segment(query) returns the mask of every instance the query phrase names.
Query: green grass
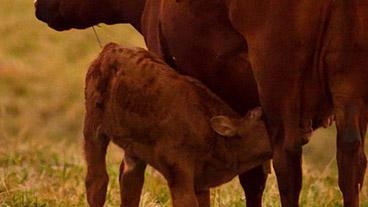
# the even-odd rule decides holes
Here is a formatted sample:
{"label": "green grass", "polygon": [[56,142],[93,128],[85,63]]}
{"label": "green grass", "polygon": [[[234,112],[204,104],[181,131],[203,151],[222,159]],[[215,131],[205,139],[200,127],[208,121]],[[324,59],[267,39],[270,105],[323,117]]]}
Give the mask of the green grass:
{"label": "green grass", "polygon": [[[80,31],[75,30],[62,33],[55,32],[34,18],[32,1],[18,0],[1,0],[0,7],[0,78],[0,207],[15,206],[58,206],[62,207],[79,206],[86,206],[84,187],[85,168],[81,146],[82,140],[83,99],[84,77],[88,65],[100,50],[91,29]],[[337,186],[336,162],[334,156],[335,148],[334,129],[319,130],[305,150],[304,165],[304,183],[300,201],[305,206],[342,206],[341,202],[342,198]],[[168,190],[162,177],[149,167],[146,174],[146,180],[140,206],[151,207],[171,206]],[[109,26],[104,25],[96,30],[103,42],[113,41],[129,46],[144,46],[142,38],[129,27],[125,25]],[[233,181],[211,191],[212,204],[216,207],[237,207],[244,206],[244,197],[238,182],[236,178]],[[112,145],[108,154],[108,169],[110,180],[106,206],[119,206],[118,169],[124,152]],[[274,172],[269,179],[264,197],[265,206],[280,206]],[[368,207],[368,189],[366,184],[361,194],[362,206]]]}

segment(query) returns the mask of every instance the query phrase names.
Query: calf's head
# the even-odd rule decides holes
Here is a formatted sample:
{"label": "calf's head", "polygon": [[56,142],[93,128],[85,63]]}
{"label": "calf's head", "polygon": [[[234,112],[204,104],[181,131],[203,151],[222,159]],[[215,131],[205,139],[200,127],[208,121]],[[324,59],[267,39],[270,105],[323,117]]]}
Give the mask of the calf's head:
{"label": "calf's head", "polygon": [[255,161],[260,159],[264,159],[264,161],[271,158],[272,152],[271,146],[268,134],[265,125],[264,121],[261,119],[262,115],[262,111],[260,107],[258,107],[248,112],[246,116],[241,118],[232,118],[225,116],[216,116],[211,119],[211,126],[214,131],[219,134],[225,137],[228,137],[230,142],[231,141],[237,140],[238,146],[234,149],[239,156],[240,154],[240,161],[249,162]]}
{"label": "calf's head", "polygon": [[134,26],[139,25],[145,2],[145,0],[118,0],[120,1],[112,0],[35,0],[35,12],[38,19],[48,24],[52,28],[59,31],[71,29],[73,28],[82,29],[101,23],[111,24],[122,23],[130,23]]}

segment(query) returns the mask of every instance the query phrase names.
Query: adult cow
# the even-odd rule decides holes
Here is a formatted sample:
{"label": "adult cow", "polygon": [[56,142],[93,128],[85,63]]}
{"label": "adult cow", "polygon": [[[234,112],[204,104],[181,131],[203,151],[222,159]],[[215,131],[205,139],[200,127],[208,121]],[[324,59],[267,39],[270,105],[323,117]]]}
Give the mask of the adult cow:
{"label": "adult cow", "polygon": [[[243,37],[233,27],[227,15],[227,9],[225,3],[221,0],[188,2],[184,1],[178,4],[176,0],[138,0],[134,1],[128,0],[94,0],[37,0],[36,5],[36,16],[41,20],[47,22],[49,26],[57,30],[65,30],[73,28],[83,29],[99,23],[130,23],[144,35],[148,48],[158,54],[181,73],[197,78],[229,104],[234,110],[243,115],[250,109],[259,105],[258,95],[256,85],[247,57],[247,47]],[[267,175],[263,172],[262,167],[258,167],[240,176],[240,181],[245,191],[247,206],[261,207],[262,196]],[[121,178],[134,177],[141,182],[135,182],[136,186],[130,186],[133,191],[140,192],[146,163],[141,163],[128,174],[123,174]]]}
{"label": "adult cow", "polygon": [[246,39],[249,49],[249,56],[259,89],[261,103],[269,121],[268,126],[273,138],[274,152],[274,165],[277,175],[283,206],[298,206],[298,199],[301,186],[301,158],[303,139],[305,129],[318,127],[332,110],[336,117],[337,135],[337,159],[339,174],[339,186],[344,196],[344,206],[353,207],[359,206],[359,191],[363,184],[367,161],[364,151],[364,138],[366,133],[368,114],[368,10],[368,0],[273,0],[227,0],[230,18],[234,26]]}

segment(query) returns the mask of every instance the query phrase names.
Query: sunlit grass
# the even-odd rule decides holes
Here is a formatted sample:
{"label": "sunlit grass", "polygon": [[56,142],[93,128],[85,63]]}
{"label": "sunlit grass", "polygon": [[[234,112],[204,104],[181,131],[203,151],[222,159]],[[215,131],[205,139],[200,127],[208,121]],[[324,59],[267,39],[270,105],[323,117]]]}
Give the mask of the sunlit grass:
{"label": "sunlit grass", "polygon": [[[0,0],[0,35],[0,206],[64,206],[86,206],[84,187],[85,168],[82,147],[83,94],[84,74],[91,60],[96,56],[100,49],[91,29],[83,31],[70,31],[63,33],[54,32],[45,25],[34,18],[32,1],[18,0]],[[334,157],[334,130],[319,130],[305,150],[304,184],[301,199],[302,206],[341,206],[341,195],[337,186],[336,163]],[[158,207],[171,206],[169,194],[165,182],[159,174],[150,168],[146,172],[146,180],[141,201],[141,207]],[[232,182],[211,191],[212,205],[218,207],[237,207],[244,206],[244,196],[238,182],[236,178]],[[131,27],[119,25],[112,27],[103,26],[96,29],[103,43],[114,41],[129,46],[143,46],[142,37],[137,37]],[[111,145],[108,156],[108,170],[110,177],[110,182],[106,206],[119,206],[118,171],[123,152]],[[264,197],[265,206],[279,206],[279,199],[275,177],[272,173],[268,181]],[[361,194],[362,206],[368,207],[368,189],[366,184]]]}

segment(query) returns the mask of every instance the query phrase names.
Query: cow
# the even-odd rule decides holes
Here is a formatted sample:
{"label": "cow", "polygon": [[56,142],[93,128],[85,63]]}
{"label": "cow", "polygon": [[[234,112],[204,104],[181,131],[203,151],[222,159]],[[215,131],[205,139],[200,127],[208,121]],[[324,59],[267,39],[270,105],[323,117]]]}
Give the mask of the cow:
{"label": "cow", "polygon": [[[350,1],[336,0],[309,1],[305,0],[298,1],[286,0],[279,1],[249,0],[225,0],[226,9],[222,9],[229,17],[233,27],[242,35],[244,44],[256,78],[262,106],[265,110],[268,121],[268,129],[273,138],[276,159],[275,165],[283,206],[298,206],[298,199],[301,186],[301,158],[302,145],[306,143],[312,131],[320,126],[328,126],[331,122],[331,114],[335,114],[338,132],[337,141],[337,157],[339,169],[339,185],[343,193],[345,206],[359,206],[358,186],[362,187],[366,164],[366,157],[363,150],[367,116],[366,107],[366,87],[364,83],[367,78],[366,68],[367,32],[367,0],[354,0]],[[201,5],[202,0],[190,1],[180,0],[177,4],[184,5]],[[200,12],[195,12],[191,23],[196,24],[201,21]],[[170,38],[162,34],[165,29],[164,23],[159,31],[164,43]],[[171,16],[173,20],[183,21],[180,17],[175,17],[175,12],[167,14],[164,9],[165,16]],[[213,9],[206,9],[203,15],[211,16]],[[177,29],[176,35],[184,31],[179,25]],[[171,6],[164,6],[175,11],[175,1]],[[197,36],[206,38],[208,33],[204,32]],[[207,28],[217,24],[203,24]],[[203,11],[190,8],[185,11]],[[192,26],[184,23],[185,29]],[[189,41],[183,41],[184,48]],[[207,4],[215,2],[220,1],[211,1]]]}
{"label": "cow", "polygon": [[[149,50],[155,52],[171,66],[180,73],[194,77],[203,83],[241,115],[245,115],[248,110],[260,105],[256,83],[247,57],[247,44],[242,35],[234,29],[228,17],[226,5],[220,0],[199,0],[190,2],[182,1],[178,3],[174,0],[137,0],[133,1],[123,0],[97,0],[92,2],[88,0],[38,0],[35,4],[37,17],[48,24],[52,28],[61,31],[73,28],[84,29],[99,23],[113,24],[118,23],[131,23],[135,29],[143,34]],[[267,176],[262,167],[258,166],[239,177],[246,196],[246,206],[251,207],[261,207],[263,193]],[[137,168],[137,174],[144,174],[144,168]]]}
{"label": "cow", "polygon": [[130,169],[139,167],[145,168],[146,163],[152,166],[164,176],[169,186],[174,207],[209,207],[209,188],[225,183],[237,175],[260,165],[271,158],[272,151],[265,124],[261,119],[262,111],[259,107],[250,111],[246,116],[242,117],[200,82],[188,76],[181,75],[171,68],[156,55],[143,49],[137,48],[126,48],[110,42],[103,50],[90,66],[87,73],[85,92],[86,115],[84,125],[84,132],[85,142],[84,147],[87,166],[86,186],[88,203],[92,207],[100,207],[104,205],[108,181],[105,159],[106,150],[110,140],[123,149],[125,153],[124,177],[121,190],[125,192],[121,205],[126,207],[138,206],[144,178]]}
{"label": "cow", "polygon": [[364,150],[364,138],[366,134],[368,115],[368,0],[362,0],[281,0],[277,1],[261,0],[228,0],[226,4],[230,19],[237,31],[241,33],[247,42],[249,57],[258,87],[261,105],[265,113],[274,151],[273,162],[277,177],[281,196],[282,207],[299,207],[298,200],[302,182],[302,171],[301,164],[302,146],[305,142],[305,134],[324,124],[332,113],[335,117],[337,132],[337,160],[339,175],[338,183],[343,195],[345,207],[359,207],[359,192],[362,187],[367,165],[367,160]]}

